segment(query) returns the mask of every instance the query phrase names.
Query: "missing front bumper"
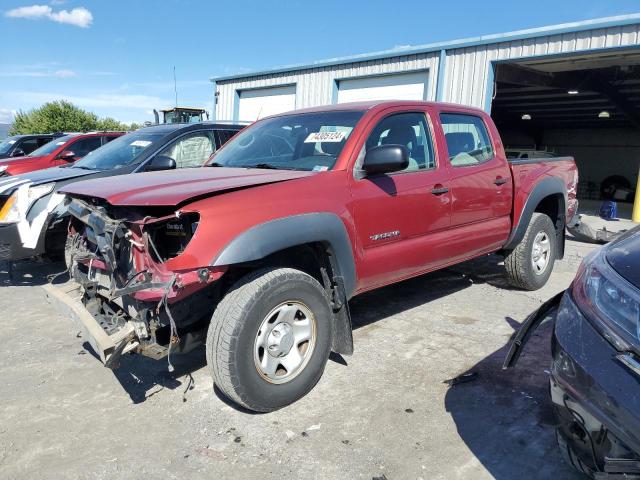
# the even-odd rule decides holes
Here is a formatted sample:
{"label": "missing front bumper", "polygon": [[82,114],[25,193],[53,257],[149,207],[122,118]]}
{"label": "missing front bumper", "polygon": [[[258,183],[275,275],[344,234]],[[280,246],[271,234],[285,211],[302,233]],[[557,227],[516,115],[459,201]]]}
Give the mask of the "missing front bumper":
{"label": "missing front bumper", "polygon": [[49,284],[42,286],[45,290],[50,303],[54,304],[61,314],[72,319],[84,334],[85,338],[104,364],[111,369],[117,366],[120,356],[136,349],[139,345],[132,322],[126,322],[122,327],[112,334],[107,333],[92,314],[86,309],[81,300],[83,295],[81,286],[72,280],[62,285]]}

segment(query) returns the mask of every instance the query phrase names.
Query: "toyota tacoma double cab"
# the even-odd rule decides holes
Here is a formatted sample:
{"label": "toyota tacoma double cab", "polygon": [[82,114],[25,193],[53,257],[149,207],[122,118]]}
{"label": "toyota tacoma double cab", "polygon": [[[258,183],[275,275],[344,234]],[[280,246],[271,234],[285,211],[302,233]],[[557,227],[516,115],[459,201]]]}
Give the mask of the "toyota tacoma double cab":
{"label": "toyota tacoma double cab", "polygon": [[300,399],[319,381],[331,351],[348,355],[354,351],[348,300],[357,294],[493,252],[504,254],[507,275],[513,285],[533,291],[549,279],[555,260],[563,256],[565,221],[575,212],[577,172],[572,158],[507,160],[499,134],[490,117],[482,110],[441,103],[389,101],[335,105],[295,111],[262,119],[242,131],[211,157],[206,168],[134,175],[125,182],[114,179],[87,180],[63,187],[71,219],[66,255],[72,282],[47,287],[49,296],[80,322],[93,348],[107,366],[115,367],[121,354],[133,352],[167,360],[171,371],[171,354],[185,352],[204,341],[208,364],[216,386],[231,400],[253,411],[272,411]]}

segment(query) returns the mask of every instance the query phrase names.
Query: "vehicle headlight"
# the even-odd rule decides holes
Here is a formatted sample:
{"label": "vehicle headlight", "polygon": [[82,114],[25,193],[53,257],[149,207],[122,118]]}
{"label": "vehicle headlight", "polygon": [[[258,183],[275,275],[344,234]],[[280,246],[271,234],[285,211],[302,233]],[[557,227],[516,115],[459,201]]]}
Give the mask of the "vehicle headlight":
{"label": "vehicle headlight", "polygon": [[633,347],[640,348],[640,292],[623,278],[609,266],[604,256],[604,251],[602,248],[585,258],[573,283],[572,294],[576,303],[586,316],[593,321],[606,338],[619,350],[625,351]]}
{"label": "vehicle headlight", "polygon": [[54,187],[54,183],[50,183],[36,186],[21,186],[9,197],[0,211],[0,224],[5,224],[16,223],[25,218],[27,213],[35,201],[51,192]]}

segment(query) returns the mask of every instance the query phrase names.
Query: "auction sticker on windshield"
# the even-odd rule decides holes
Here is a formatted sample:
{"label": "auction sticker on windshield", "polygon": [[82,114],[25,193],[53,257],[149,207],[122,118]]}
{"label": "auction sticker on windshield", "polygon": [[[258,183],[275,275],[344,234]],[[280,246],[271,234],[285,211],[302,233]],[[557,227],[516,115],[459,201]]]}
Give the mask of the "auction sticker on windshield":
{"label": "auction sticker on windshield", "polygon": [[309,134],[304,143],[329,142],[333,142],[338,143],[342,141],[345,137],[345,132],[314,132]]}
{"label": "auction sticker on windshield", "polygon": [[145,147],[149,146],[152,142],[151,141],[137,140],[135,141],[134,141],[130,144],[131,146],[140,147]]}

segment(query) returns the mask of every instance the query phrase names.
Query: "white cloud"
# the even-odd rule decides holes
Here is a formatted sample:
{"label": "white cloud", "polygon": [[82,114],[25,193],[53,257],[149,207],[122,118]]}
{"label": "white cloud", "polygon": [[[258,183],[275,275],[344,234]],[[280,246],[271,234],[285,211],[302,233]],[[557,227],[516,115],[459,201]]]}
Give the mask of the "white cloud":
{"label": "white cloud", "polygon": [[123,108],[140,110],[144,111],[160,108],[171,105],[171,101],[159,97],[141,94],[128,94],[104,93],[88,96],[69,95],[52,92],[42,92],[14,91],[12,92],[2,92],[0,98],[4,97],[12,99],[16,104],[26,104],[39,105],[46,102],[64,99],[84,108]]}
{"label": "white cloud", "polygon": [[78,7],[71,10],[64,10],[54,11],[50,5],[33,5],[31,6],[19,7],[5,12],[5,16],[11,18],[40,19],[47,19],[59,23],[72,25],[83,28],[87,28],[93,23],[93,17],[90,11],[83,7]]}
{"label": "white cloud", "polygon": [[61,70],[50,71],[42,70],[35,70],[27,68],[23,70],[0,71],[0,77],[29,77],[42,78],[46,77],[53,78],[67,78],[76,77],[77,75],[75,71],[65,69]]}
{"label": "white cloud", "polygon": [[14,110],[4,108],[0,108],[0,123],[12,123],[17,112]]}

